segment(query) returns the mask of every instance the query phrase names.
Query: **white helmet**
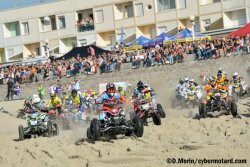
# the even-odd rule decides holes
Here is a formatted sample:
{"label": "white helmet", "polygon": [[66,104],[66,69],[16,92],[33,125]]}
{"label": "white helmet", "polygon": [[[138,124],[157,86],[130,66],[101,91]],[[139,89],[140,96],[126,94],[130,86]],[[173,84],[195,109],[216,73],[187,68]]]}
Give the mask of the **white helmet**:
{"label": "white helmet", "polygon": [[35,94],[32,96],[32,100],[33,104],[36,104],[41,102],[41,100],[39,96]]}
{"label": "white helmet", "polygon": [[186,76],[184,80],[185,82],[189,81],[189,78],[187,77]]}
{"label": "white helmet", "polygon": [[238,76],[238,73],[236,72],[232,75],[234,76]]}

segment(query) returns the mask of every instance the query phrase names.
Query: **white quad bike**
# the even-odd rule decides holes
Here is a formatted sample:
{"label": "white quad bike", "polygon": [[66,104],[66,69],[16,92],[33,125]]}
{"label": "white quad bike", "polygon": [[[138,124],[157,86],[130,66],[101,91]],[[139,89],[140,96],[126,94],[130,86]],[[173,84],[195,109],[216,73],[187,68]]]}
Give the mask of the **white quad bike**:
{"label": "white quad bike", "polygon": [[229,95],[233,96],[233,97],[236,103],[237,101],[238,103],[238,99],[241,98],[246,97],[250,97],[250,88],[247,83],[246,85],[245,82],[246,81],[243,81],[239,83],[233,83],[235,84],[231,85],[230,84]]}

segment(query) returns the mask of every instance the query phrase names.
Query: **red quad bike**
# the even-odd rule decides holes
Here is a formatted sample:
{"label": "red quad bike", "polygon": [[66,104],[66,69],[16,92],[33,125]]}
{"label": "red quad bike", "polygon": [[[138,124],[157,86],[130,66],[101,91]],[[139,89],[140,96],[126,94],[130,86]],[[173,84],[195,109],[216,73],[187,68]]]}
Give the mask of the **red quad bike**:
{"label": "red quad bike", "polygon": [[90,125],[90,126],[87,130],[87,138],[93,141],[96,141],[100,139],[100,137],[105,137],[107,138],[114,137],[117,135],[122,134],[126,136],[136,135],[138,137],[142,137],[144,129],[142,120],[137,116],[136,116],[131,120],[127,120],[125,117],[124,112],[125,114],[124,108],[120,107],[116,107],[110,108],[105,106],[103,109],[106,113],[105,115],[101,113],[99,117],[99,120],[95,118],[91,120]]}
{"label": "red quad bike", "polygon": [[56,121],[57,123],[62,125],[63,130],[69,130],[70,128],[70,124],[69,119],[68,121],[69,116],[68,112],[62,109],[61,114],[59,114],[56,108],[57,107],[51,107],[47,108],[42,108],[41,111],[47,113],[48,113],[50,119]]}
{"label": "red quad bike", "polygon": [[161,118],[165,118],[166,116],[165,112],[163,108],[159,103],[157,104],[152,98],[148,99],[146,99],[141,96],[135,99],[134,99],[132,103],[136,106],[137,106],[135,111],[136,115],[140,117],[145,125],[147,125],[147,120],[148,118],[152,118],[155,125],[161,125]]}

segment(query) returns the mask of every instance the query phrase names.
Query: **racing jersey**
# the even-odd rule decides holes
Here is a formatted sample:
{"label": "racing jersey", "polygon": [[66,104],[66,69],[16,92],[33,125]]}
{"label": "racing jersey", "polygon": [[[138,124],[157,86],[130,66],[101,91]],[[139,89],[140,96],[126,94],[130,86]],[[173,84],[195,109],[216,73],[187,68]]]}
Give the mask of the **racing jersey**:
{"label": "racing jersey", "polygon": [[55,107],[62,103],[61,99],[60,98],[56,96],[54,99],[50,99],[48,105],[47,103],[47,107],[51,106]]}
{"label": "racing jersey", "polygon": [[103,103],[103,107],[104,111],[107,107],[109,108],[113,107],[117,107],[117,104],[119,100],[123,102],[126,102],[126,98],[125,100],[124,96],[121,95],[117,92],[115,93],[113,97],[110,97],[106,92],[106,91],[104,92],[96,99],[97,103]]}

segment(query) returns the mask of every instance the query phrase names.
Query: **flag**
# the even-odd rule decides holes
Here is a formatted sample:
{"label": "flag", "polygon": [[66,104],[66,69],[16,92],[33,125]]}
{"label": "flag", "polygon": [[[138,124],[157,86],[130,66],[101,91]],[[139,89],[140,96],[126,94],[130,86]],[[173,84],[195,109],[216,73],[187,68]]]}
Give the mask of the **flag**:
{"label": "flag", "polygon": [[124,44],[124,32],[123,27],[121,27],[120,40],[120,44]]}

